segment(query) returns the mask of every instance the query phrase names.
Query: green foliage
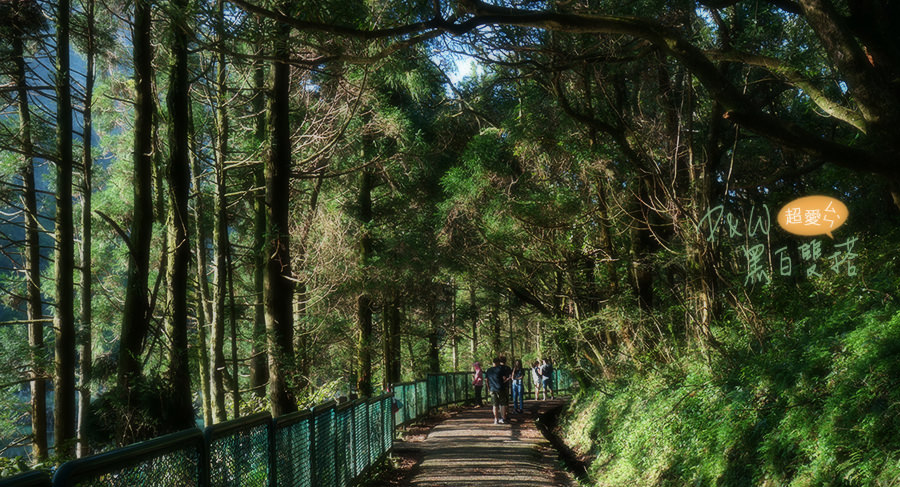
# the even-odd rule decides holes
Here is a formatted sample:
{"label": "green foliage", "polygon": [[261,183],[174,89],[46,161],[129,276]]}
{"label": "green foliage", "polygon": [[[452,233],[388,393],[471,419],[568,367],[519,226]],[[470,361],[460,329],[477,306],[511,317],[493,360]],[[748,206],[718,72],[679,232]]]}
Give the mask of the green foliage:
{"label": "green foliage", "polygon": [[32,470],[24,458],[20,456],[10,458],[8,457],[0,457],[0,479],[13,476]]}
{"label": "green foliage", "polygon": [[121,445],[123,439],[140,438],[151,438],[173,432],[171,424],[176,424],[176,418],[172,417],[170,386],[162,377],[146,375],[132,379],[129,390],[117,385],[105,391],[91,403],[91,423],[88,428],[89,440],[93,445]]}
{"label": "green foliage", "polygon": [[819,311],[795,323],[780,321],[771,325],[772,334],[765,348],[739,351],[709,362],[702,359],[699,350],[685,350],[678,361],[660,368],[632,370],[598,389],[584,392],[572,406],[572,417],[566,427],[569,440],[581,450],[597,455],[591,472],[597,486],[718,485],[850,486],[889,485],[898,478],[900,411],[895,407],[900,401],[897,379],[900,375],[900,311],[882,308],[863,310],[847,303]]}

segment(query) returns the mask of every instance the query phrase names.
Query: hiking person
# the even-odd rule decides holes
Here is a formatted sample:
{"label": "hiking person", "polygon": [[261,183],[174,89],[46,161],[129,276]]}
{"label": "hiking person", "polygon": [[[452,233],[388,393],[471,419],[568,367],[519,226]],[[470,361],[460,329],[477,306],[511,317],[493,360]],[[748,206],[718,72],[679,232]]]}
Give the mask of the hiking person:
{"label": "hiking person", "polygon": [[549,391],[551,401],[553,398],[553,367],[550,359],[545,358],[542,362],[541,369],[540,368],[542,379],[543,397],[545,401]]}
{"label": "hiking person", "polygon": [[539,361],[535,361],[532,363],[531,370],[532,379],[534,386],[535,396],[535,400],[538,400],[542,387],[542,377],[540,371],[540,365],[541,365]]}
{"label": "hiking person", "polygon": [[474,388],[474,401],[476,406],[480,408],[483,404],[482,399],[482,393],[484,376],[484,372],[479,362],[475,361],[473,364],[474,370],[472,383]]}
{"label": "hiking person", "polygon": [[502,424],[506,423],[506,417],[508,398],[508,386],[507,382],[509,377],[508,372],[506,372],[509,368],[501,364],[501,358],[497,357],[493,359],[493,366],[484,373],[487,379],[492,401],[492,409],[494,417],[494,424]]}
{"label": "hiking person", "polygon": [[511,374],[512,390],[512,396],[513,410],[518,414],[522,414],[524,407],[524,379],[525,373],[522,362],[521,360],[516,360]]}

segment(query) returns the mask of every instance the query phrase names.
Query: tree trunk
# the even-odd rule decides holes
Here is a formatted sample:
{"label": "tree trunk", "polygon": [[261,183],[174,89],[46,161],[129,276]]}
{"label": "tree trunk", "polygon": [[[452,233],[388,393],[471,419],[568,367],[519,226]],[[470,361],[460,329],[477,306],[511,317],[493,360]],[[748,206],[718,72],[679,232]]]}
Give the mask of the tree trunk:
{"label": "tree trunk", "polygon": [[653,237],[649,227],[652,225],[650,212],[653,211],[643,202],[649,202],[650,195],[649,186],[649,176],[641,175],[638,182],[639,188],[638,200],[634,203],[637,209],[633,213],[634,222],[632,226],[631,237],[631,251],[632,283],[640,308],[645,311],[649,311],[653,308],[654,294],[653,285],[654,269],[651,259],[651,254],[653,250]]}
{"label": "tree trunk", "polygon": [[597,202],[596,209],[600,223],[599,228],[600,232],[599,245],[600,249],[605,253],[604,259],[606,263],[606,268],[610,286],[610,291],[615,294],[618,290],[618,276],[615,264],[617,258],[610,230],[612,224],[609,217],[609,212],[606,189],[606,184],[604,180],[597,180]]}
{"label": "tree trunk", "polygon": [[451,343],[452,345],[452,372],[459,372],[459,337],[456,319],[457,319],[456,309],[457,289],[455,282],[452,286],[452,292],[450,316]]}
{"label": "tree trunk", "polygon": [[[373,391],[371,354],[372,344],[372,305],[371,298],[368,292],[368,267],[371,256],[372,244],[369,226],[372,221],[372,208],[371,193],[374,176],[369,169],[365,167],[359,175],[359,188],[358,203],[361,227],[360,248],[360,265],[362,269],[362,290],[357,300],[357,319],[358,327],[357,358],[359,370],[357,381],[357,389],[362,397],[370,397]],[[364,146],[368,144],[365,140]]]}
{"label": "tree trunk", "polygon": [[55,354],[55,382],[54,419],[55,453],[60,459],[74,458],[76,437],[75,358],[76,338],[74,314],[74,233],[72,187],[74,160],[72,142],[72,112],[69,49],[70,0],[59,0],[57,17],[57,76],[56,80],[57,100],[57,137],[58,159],[56,167],[57,185],[55,234],[56,246],[55,262],[56,308],[54,327],[56,331]]}
{"label": "tree trunk", "polygon": [[513,316],[512,309],[512,302],[508,303],[507,315],[509,331],[509,341],[510,345],[509,354],[510,356],[509,359],[511,363],[514,360],[516,356],[515,341],[515,337]]}
{"label": "tree trunk", "polygon": [[470,302],[472,314],[471,329],[471,349],[472,361],[478,361],[477,353],[478,343],[478,313],[476,305],[476,291],[473,283],[470,288]]}
{"label": "tree trunk", "polygon": [[[135,6],[133,50],[135,87],[134,160],[133,208],[130,233],[127,243],[129,247],[129,261],[118,362],[117,383],[123,394],[130,394],[132,382],[141,376],[141,356],[150,321],[148,294],[149,261],[153,222],[152,175],[154,101],[151,35],[151,7],[148,0],[135,0]],[[120,442],[124,439],[120,434]]]}
{"label": "tree trunk", "polygon": [[230,244],[226,247],[227,253],[227,260],[229,295],[230,323],[231,327],[231,343],[232,381],[231,390],[233,413],[234,418],[240,417],[240,405],[241,401],[238,353],[237,310],[234,286],[234,266]]}
{"label": "tree trunk", "polygon": [[[215,221],[214,232],[215,248],[214,263],[215,267],[214,308],[210,347],[210,354],[212,358],[211,379],[211,393],[215,421],[219,422],[227,420],[224,379],[225,375],[224,337],[225,333],[227,282],[228,270],[227,256],[229,243],[227,211],[225,162],[228,150],[228,119],[225,102],[227,98],[226,73],[224,58],[224,52],[220,51],[217,57],[216,103],[215,174]],[[223,40],[223,1],[217,3],[218,15],[217,26],[219,42]]]}
{"label": "tree trunk", "polygon": [[[197,273],[198,291],[197,316],[200,377],[204,425],[209,426],[214,423],[210,387],[210,374],[209,347],[207,339],[207,326],[211,321],[210,296],[207,274],[207,236],[206,227],[200,218],[205,212],[202,195],[199,191],[200,185],[199,169],[197,160],[191,156],[192,182],[198,192],[194,208],[196,269]],[[194,145],[194,128],[191,117],[189,117],[189,137]]]}
{"label": "tree trunk", "polygon": [[[307,290],[307,284],[305,280],[300,280],[296,283],[295,294],[295,351],[297,355],[297,367],[299,372],[295,386],[297,390],[302,390],[308,387],[310,379],[310,371],[312,367],[312,352],[310,348],[310,331],[306,329],[306,322],[305,317],[307,310],[307,303],[309,298]],[[308,247],[308,237],[316,214],[319,196],[323,181],[323,177],[317,177],[311,192],[305,221],[297,239],[296,263],[299,269],[303,269],[306,264],[306,258]]]}
{"label": "tree trunk", "polygon": [[167,170],[167,178],[169,194],[169,219],[167,231],[168,245],[171,255],[167,271],[167,296],[169,315],[166,321],[166,331],[170,341],[168,357],[169,417],[172,423],[165,425],[175,431],[192,427],[194,423],[188,349],[188,333],[187,288],[191,249],[188,234],[188,202],[190,190],[189,127],[190,107],[187,52],[189,32],[186,0],[176,0],[173,6],[174,10],[170,20],[173,33],[172,64],[169,79],[168,107],[170,122],[168,126],[170,159]]}
{"label": "tree trunk", "polygon": [[400,292],[394,289],[391,298],[384,312],[384,352],[385,374],[384,386],[385,390],[391,385],[401,381],[401,337],[400,333],[401,323],[401,315]]}
{"label": "tree trunk", "polygon": [[269,108],[271,143],[270,157],[266,161],[266,181],[267,235],[270,239],[265,254],[268,258],[264,284],[269,373],[269,396],[272,415],[276,417],[297,410],[297,405],[288,385],[289,376],[294,372],[293,327],[292,301],[293,297],[289,226],[291,155],[291,129],[289,117],[290,93],[290,54],[287,44],[290,33],[290,27],[278,26],[272,70],[273,84],[271,104]]}
{"label": "tree trunk", "polygon": [[27,312],[29,345],[31,352],[32,376],[31,389],[32,455],[37,462],[44,462],[48,456],[46,404],[46,373],[42,365],[45,361],[44,329],[41,290],[39,226],[38,219],[36,189],[34,174],[34,165],[31,116],[27,92],[23,39],[20,34],[13,37],[13,55],[15,67],[15,83],[17,91],[22,151],[25,159],[20,171],[23,182],[23,206],[25,210],[25,247],[24,251],[27,288]]}
{"label": "tree trunk", "polygon": [[491,324],[491,342],[492,356],[496,357],[502,354],[502,346],[501,333],[502,321],[498,315],[498,311],[494,305],[491,310],[490,316]]}
{"label": "tree trunk", "polygon": [[[263,299],[264,279],[267,260],[265,252],[266,239],[266,217],[265,196],[263,192],[257,191],[253,199],[254,217],[254,240],[253,247],[255,251],[254,292],[255,297],[250,366],[250,390],[258,397],[265,397],[265,386],[268,380],[268,370],[266,366],[265,312]],[[254,70],[254,81],[255,91],[252,103],[256,114],[256,137],[261,145],[266,137],[264,68],[261,61],[257,61]],[[264,168],[260,165],[253,168],[254,185],[257,189],[265,186],[265,175]]]}
{"label": "tree trunk", "polygon": [[79,374],[80,378],[79,401],[77,424],[78,442],[76,454],[79,458],[90,455],[91,451],[87,436],[90,420],[92,356],[92,255],[91,251],[92,239],[91,201],[92,195],[92,108],[94,77],[94,0],[88,0],[86,16],[86,37],[87,45],[86,52],[85,89],[83,120],[83,147],[82,162],[83,166],[81,232],[82,236],[81,249],[81,321]]}
{"label": "tree trunk", "polygon": [[437,294],[431,297],[428,307],[428,315],[430,322],[431,329],[429,335],[428,369],[429,373],[437,374],[440,373],[440,354],[439,341],[440,325],[437,302]]}

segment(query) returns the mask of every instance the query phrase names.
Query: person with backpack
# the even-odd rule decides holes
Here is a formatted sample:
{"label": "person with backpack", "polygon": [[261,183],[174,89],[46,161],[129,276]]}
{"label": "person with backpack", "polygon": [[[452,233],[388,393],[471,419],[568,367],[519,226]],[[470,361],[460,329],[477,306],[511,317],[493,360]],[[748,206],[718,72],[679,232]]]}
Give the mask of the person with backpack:
{"label": "person with backpack", "polygon": [[543,399],[546,400],[548,391],[550,395],[550,399],[553,400],[553,367],[550,359],[544,358],[540,370],[542,379]]}
{"label": "person with backpack", "polygon": [[505,363],[505,358],[501,357],[493,358],[493,366],[484,373],[487,379],[492,401],[494,420],[494,424],[505,424],[507,421],[508,387],[508,383],[511,370]]}

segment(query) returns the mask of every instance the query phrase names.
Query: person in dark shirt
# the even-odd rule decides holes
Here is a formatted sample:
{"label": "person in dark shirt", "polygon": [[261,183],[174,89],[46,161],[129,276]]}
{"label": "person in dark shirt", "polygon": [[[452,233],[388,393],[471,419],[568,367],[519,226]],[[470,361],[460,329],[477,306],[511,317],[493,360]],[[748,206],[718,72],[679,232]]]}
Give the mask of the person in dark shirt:
{"label": "person in dark shirt", "polygon": [[485,374],[490,392],[492,401],[492,407],[494,418],[494,424],[502,424],[506,423],[506,417],[508,398],[508,383],[511,370],[505,363],[505,359],[499,357],[493,359],[493,366],[486,371]]}

